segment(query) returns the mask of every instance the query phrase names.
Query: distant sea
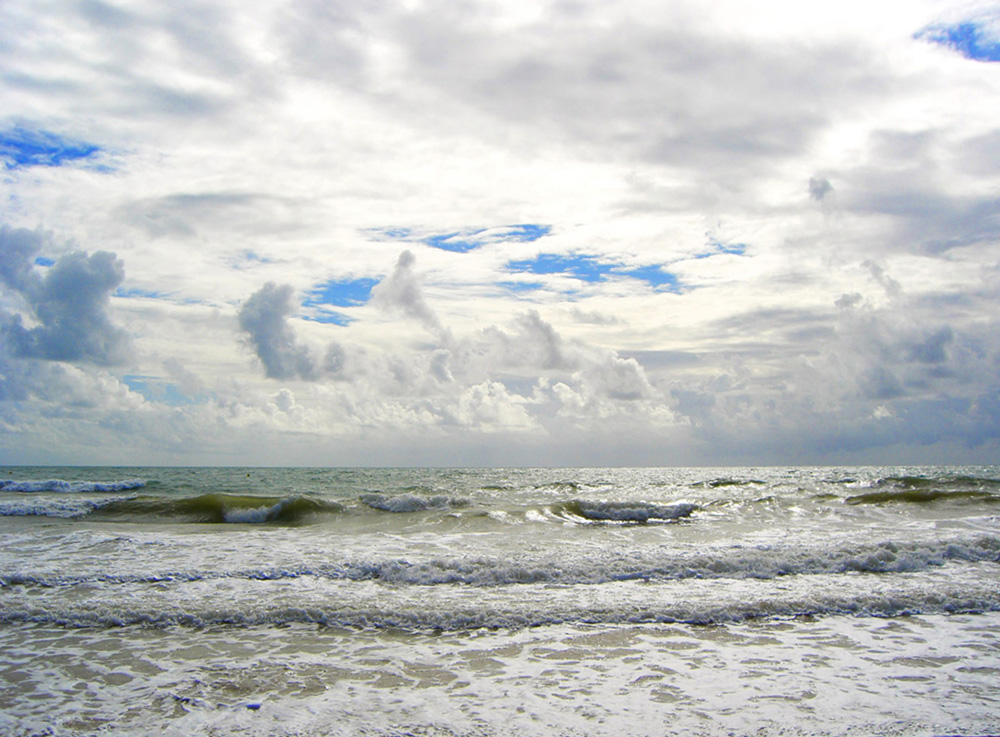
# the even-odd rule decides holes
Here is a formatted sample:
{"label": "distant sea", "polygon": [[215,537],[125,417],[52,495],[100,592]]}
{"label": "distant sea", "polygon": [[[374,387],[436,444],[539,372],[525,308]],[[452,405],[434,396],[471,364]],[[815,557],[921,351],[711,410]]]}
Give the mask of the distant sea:
{"label": "distant sea", "polygon": [[398,736],[811,735],[979,735],[1000,733],[1000,466],[983,467],[628,469],[0,468],[0,735],[336,735]]}

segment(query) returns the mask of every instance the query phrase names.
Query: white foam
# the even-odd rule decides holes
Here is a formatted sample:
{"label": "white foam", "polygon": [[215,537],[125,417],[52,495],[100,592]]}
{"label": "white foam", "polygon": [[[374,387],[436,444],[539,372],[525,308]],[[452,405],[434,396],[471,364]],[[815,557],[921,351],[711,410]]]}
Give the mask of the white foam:
{"label": "white foam", "polygon": [[[543,580],[511,587],[428,586],[384,585],[384,580],[354,581],[285,576],[277,586],[274,579],[161,579],[156,582],[94,582],[83,598],[71,587],[47,586],[42,590],[14,585],[6,588],[0,613],[0,623],[33,622],[79,627],[137,625],[176,626],[319,624],[336,627],[458,630],[535,627],[563,623],[627,624],[672,622],[706,624],[807,616],[843,615],[889,617],[913,614],[1000,612],[1000,595],[993,580],[992,564],[973,565],[914,576],[850,576],[827,574],[778,580],[744,580],[617,581],[598,586],[554,586]],[[23,583],[11,576],[9,584]]]}
{"label": "white foam", "polygon": [[293,502],[294,498],[286,498],[270,506],[263,505],[255,508],[236,508],[224,510],[223,520],[228,523],[259,524],[270,521],[279,516],[284,508]]}
{"label": "white foam", "polygon": [[54,492],[62,493],[113,492],[134,490],[146,486],[146,481],[142,479],[133,479],[109,481],[69,481],[58,479],[49,479],[47,480],[0,480],[0,491],[26,493]]}
{"label": "white foam", "polygon": [[29,516],[40,516],[71,519],[85,516],[96,510],[122,500],[122,496],[100,499],[71,499],[45,498],[25,500],[8,500],[0,501],[0,517]]}
{"label": "white foam", "polygon": [[280,502],[272,506],[262,506],[255,508],[238,508],[225,510],[223,514],[224,522],[232,523],[257,524],[267,522],[281,507],[283,503]]}
{"label": "white foam", "polygon": [[383,511],[398,513],[408,513],[436,509],[447,509],[457,502],[446,496],[438,495],[427,497],[418,496],[411,494],[406,494],[391,496],[380,494],[367,494],[360,497],[361,501],[369,507]]}

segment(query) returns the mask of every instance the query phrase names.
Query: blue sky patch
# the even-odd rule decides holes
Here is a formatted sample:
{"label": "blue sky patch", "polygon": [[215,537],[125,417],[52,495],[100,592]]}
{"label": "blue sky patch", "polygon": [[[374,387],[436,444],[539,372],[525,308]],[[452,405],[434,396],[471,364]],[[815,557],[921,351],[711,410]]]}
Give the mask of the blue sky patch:
{"label": "blue sky patch", "polygon": [[741,256],[745,254],[748,245],[741,243],[724,243],[715,238],[710,238],[708,244],[711,250],[702,253],[696,254],[694,258],[701,259],[722,254],[731,255],[737,255]]}
{"label": "blue sky patch", "polygon": [[431,247],[457,253],[466,253],[488,244],[510,242],[522,243],[535,241],[551,233],[551,226],[535,224],[516,224],[489,228],[468,229],[428,235],[417,234],[406,228],[375,229],[368,231],[377,239],[401,240],[416,243],[422,243]]}
{"label": "blue sky patch", "polygon": [[465,253],[487,244],[509,242],[533,242],[551,233],[551,226],[532,224],[518,224],[495,228],[479,229],[429,236],[418,240],[429,246],[449,251]]}
{"label": "blue sky patch", "polygon": [[341,311],[329,309],[330,306],[339,307],[353,307],[365,304],[371,298],[371,289],[380,281],[371,277],[354,279],[331,280],[318,285],[308,293],[302,303],[303,308],[313,308],[300,315],[305,320],[341,326],[348,326],[355,319]]}
{"label": "blue sky patch", "polygon": [[63,137],[51,132],[40,130],[30,130],[18,125],[10,129],[0,132],[0,158],[8,170],[37,166],[57,167],[70,162],[86,159],[100,151],[99,146]]}
{"label": "blue sky patch", "polygon": [[521,242],[532,242],[550,234],[551,230],[551,226],[546,225],[528,224],[520,224],[506,227],[500,230],[504,231],[502,235],[498,240]]}
{"label": "blue sky patch", "polygon": [[321,309],[312,314],[305,314],[301,315],[302,319],[325,324],[332,324],[345,327],[355,320],[353,318],[339,311],[325,309]]}
{"label": "blue sky patch", "polygon": [[35,258],[34,263],[36,265],[44,267],[49,267],[53,266],[56,262],[52,259],[47,257],[40,257]]}
{"label": "blue sky patch", "polygon": [[147,299],[164,299],[170,297],[170,293],[151,290],[147,290],[139,288],[117,288],[113,294],[115,297],[128,299],[132,298]]}
{"label": "blue sky patch", "polygon": [[990,36],[984,27],[979,23],[969,21],[952,25],[936,25],[930,26],[915,34],[915,38],[926,40],[952,49],[969,59],[985,62],[1000,62],[1000,39]]}
{"label": "blue sky patch", "polygon": [[589,283],[604,281],[615,268],[615,264],[599,261],[596,256],[577,255],[546,254],[542,253],[532,259],[508,262],[507,267],[510,271],[543,275],[564,274]]}
{"label": "blue sky patch", "polygon": [[358,278],[360,279],[332,280],[319,285],[309,292],[303,302],[303,306],[310,307],[316,307],[327,305],[342,307],[358,306],[367,302],[370,298],[372,289],[378,280],[371,278]]}
{"label": "blue sky patch", "polygon": [[527,273],[543,275],[562,274],[589,283],[605,282],[609,277],[626,277],[645,282],[658,291],[668,291],[679,292],[681,287],[676,275],[664,270],[661,265],[653,265],[630,268],[620,263],[604,261],[593,255],[569,254],[549,254],[543,253],[532,259],[507,262],[507,269],[516,273]]}
{"label": "blue sky patch", "polygon": [[272,263],[270,259],[251,250],[247,250],[242,253],[241,256],[244,261],[252,263],[260,263],[265,264]]}
{"label": "blue sky patch", "polygon": [[674,274],[663,270],[660,266],[647,266],[629,270],[624,269],[616,271],[616,273],[646,282],[652,287],[659,291],[665,291],[680,292],[680,285],[678,279]]}
{"label": "blue sky patch", "polygon": [[381,240],[385,239],[394,240],[405,240],[410,239],[412,235],[412,231],[407,228],[387,228],[385,229],[371,229],[367,231],[373,235],[376,239]]}
{"label": "blue sky patch", "polygon": [[518,293],[536,291],[543,288],[544,284],[540,282],[528,281],[499,281],[497,286],[514,293]]}
{"label": "blue sky patch", "polygon": [[467,235],[458,232],[453,233],[431,236],[419,240],[432,247],[453,252],[464,253],[468,252],[484,244],[480,241],[476,241],[473,237],[479,233],[477,231]]}
{"label": "blue sky patch", "polygon": [[125,375],[122,380],[128,386],[130,390],[139,394],[149,401],[175,407],[203,404],[210,400],[210,395],[198,395],[190,396],[182,392],[178,385],[155,377],[136,375]]}

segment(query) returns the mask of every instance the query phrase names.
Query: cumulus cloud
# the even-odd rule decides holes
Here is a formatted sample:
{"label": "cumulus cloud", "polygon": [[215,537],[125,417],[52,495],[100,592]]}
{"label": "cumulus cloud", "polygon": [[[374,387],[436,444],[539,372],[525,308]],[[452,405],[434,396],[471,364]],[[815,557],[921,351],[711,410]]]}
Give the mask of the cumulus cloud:
{"label": "cumulus cloud", "polygon": [[[637,406],[642,402],[656,403],[657,393],[637,359],[620,357],[616,352],[595,349],[577,341],[568,345],[557,329],[534,309],[519,314],[505,327],[492,325],[456,340],[424,302],[412,270],[415,261],[408,250],[399,259],[393,272],[372,294],[379,307],[409,319],[416,319],[450,339],[446,347],[411,344],[388,351],[337,339],[324,348],[301,343],[289,320],[296,307],[291,286],[266,285],[249,298],[239,312],[239,324],[271,379],[307,379],[316,384],[339,387],[351,417],[368,425],[383,426],[396,421],[404,426],[444,427],[458,426],[486,433],[540,432],[556,431],[563,417],[599,416],[604,420],[649,415],[649,408]],[[285,412],[298,406],[284,390],[267,402]],[[325,355],[321,362],[313,356]]]}
{"label": "cumulus cloud", "polygon": [[410,250],[405,250],[400,254],[391,274],[372,288],[371,297],[372,304],[389,311],[398,313],[419,321],[432,332],[440,333],[442,329],[439,319],[425,300],[415,270],[416,258]]}
{"label": "cumulus cloud", "polygon": [[0,277],[6,286],[23,294],[31,289],[36,279],[33,270],[33,257],[40,251],[43,241],[42,233],[21,228],[13,229],[3,224],[0,228]]}
{"label": "cumulus cloud", "polygon": [[653,391],[643,368],[635,358],[621,358],[614,352],[607,352],[584,371],[590,383],[600,392],[613,399],[626,400],[636,400],[649,397]]}
{"label": "cumulus cloud", "polygon": [[267,377],[278,379],[313,379],[316,375],[315,361],[308,347],[298,344],[293,330],[287,320],[294,313],[293,290],[289,285],[279,286],[270,281],[252,295],[243,305],[238,314],[238,323],[264,367]]}
{"label": "cumulus cloud", "polygon": [[3,314],[2,336],[12,356],[59,361],[84,361],[102,365],[119,364],[127,359],[131,341],[126,331],[114,324],[109,314],[110,295],[124,280],[124,264],[112,252],[100,251],[91,254],[75,250],[64,255],[42,274],[34,267],[32,258],[41,247],[42,239],[39,233],[3,226],[0,230],[0,279],[26,306],[29,326],[25,327],[25,316],[18,312]]}
{"label": "cumulus cloud", "polygon": [[491,432],[531,431],[540,429],[538,423],[526,412],[524,399],[511,394],[503,384],[495,381],[487,381],[467,388],[459,396],[455,414],[458,424]]}
{"label": "cumulus cloud", "polygon": [[531,310],[515,315],[512,332],[496,326],[490,326],[481,331],[478,344],[469,349],[474,353],[483,354],[492,365],[514,368],[529,368],[537,371],[574,369],[577,363],[575,356],[567,349],[562,338],[552,325],[541,317],[537,310]]}
{"label": "cumulus cloud", "polygon": [[195,395],[204,391],[204,384],[200,378],[193,372],[184,366],[182,362],[177,358],[169,358],[162,363],[167,374],[175,380],[182,391],[187,395]]}

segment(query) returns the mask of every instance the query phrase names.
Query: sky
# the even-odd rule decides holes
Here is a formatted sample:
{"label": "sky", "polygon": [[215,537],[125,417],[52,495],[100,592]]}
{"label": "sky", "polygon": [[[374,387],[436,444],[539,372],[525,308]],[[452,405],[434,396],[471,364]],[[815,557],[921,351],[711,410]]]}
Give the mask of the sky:
{"label": "sky", "polygon": [[1000,453],[1000,4],[928,0],[801,2],[550,0],[170,0],[8,0],[0,5],[0,464],[426,466],[527,466],[998,463]]}

